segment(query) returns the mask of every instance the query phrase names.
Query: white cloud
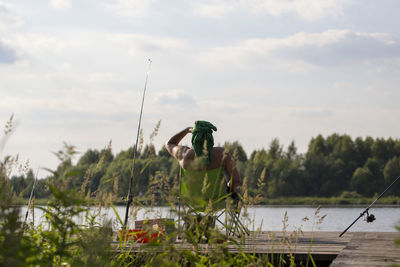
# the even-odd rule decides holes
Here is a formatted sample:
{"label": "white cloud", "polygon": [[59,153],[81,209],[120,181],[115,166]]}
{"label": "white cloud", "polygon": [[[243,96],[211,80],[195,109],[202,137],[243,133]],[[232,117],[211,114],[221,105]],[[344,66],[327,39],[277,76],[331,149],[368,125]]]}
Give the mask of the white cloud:
{"label": "white cloud", "polygon": [[296,72],[301,71],[307,71],[319,66],[328,66],[349,64],[353,63],[362,64],[379,60],[386,61],[384,60],[400,56],[400,44],[399,39],[389,34],[379,33],[367,33],[353,32],[349,30],[330,30],[320,33],[309,33],[301,32],[291,36],[283,38],[256,38],[243,41],[231,46],[217,47],[199,56],[199,60],[212,65],[217,64],[225,64],[229,63],[241,67],[247,67],[260,65],[283,69]]}
{"label": "white cloud", "polygon": [[247,106],[249,105],[238,103],[229,102],[223,101],[208,100],[206,101],[201,101],[198,106],[202,106],[203,109],[208,111],[209,115],[216,114],[234,114],[238,115],[239,114],[244,110],[250,107]]}
{"label": "white cloud", "polygon": [[160,93],[156,95],[154,101],[157,106],[169,109],[173,108],[174,109],[180,109],[178,110],[184,109],[187,107],[192,107],[192,108],[197,106],[197,103],[195,99],[190,95],[181,90],[171,90],[165,93]]}
{"label": "white cloud", "polygon": [[35,97],[28,95],[23,97],[19,96],[5,96],[0,101],[0,108],[11,110],[19,109],[16,111],[21,113],[39,110],[46,110],[46,112],[50,114],[64,113],[89,114],[103,116],[121,114],[126,114],[132,112],[132,99],[138,99],[139,96],[132,92],[120,92],[116,95],[114,91],[103,91],[80,88],[71,88],[67,89],[57,89],[56,94],[46,95],[44,94],[39,97]]}
{"label": "white cloud", "polygon": [[155,0],[118,0],[117,3],[113,4],[109,4],[105,5],[105,8],[119,16],[137,17],[144,16],[149,13],[150,7],[155,3],[159,1]]}
{"label": "white cloud", "polygon": [[106,37],[107,40],[127,46],[129,50],[129,55],[135,56],[144,52],[147,54],[151,54],[155,52],[164,52],[162,53],[177,51],[185,47],[186,43],[184,40],[176,38],[170,38],[153,36],[136,34],[111,34]]}
{"label": "white cloud", "polygon": [[8,41],[16,46],[17,46],[26,51],[37,52],[58,52],[56,53],[63,52],[67,48],[80,46],[82,43],[82,41],[77,39],[62,39],[58,37],[45,35],[43,34],[29,33],[27,34],[19,34]]}
{"label": "white cloud", "polygon": [[333,116],[334,113],[333,110],[325,107],[293,107],[289,109],[289,114],[296,117],[307,118],[327,118]]}
{"label": "white cloud", "polygon": [[60,10],[65,10],[70,8],[72,4],[72,0],[50,0],[49,2],[49,6],[55,9]]}
{"label": "white cloud", "polygon": [[88,76],[87,79],[88,82],[96,83],[113,82],[121,81],[123,79],[122,76],[114,73],[106,72],[101,72],[97,73],[93,73]]}
{"label": "white cloud", "polygon": [[322,19],[326,17],[336,17],[343,14],[344,7],[350,4],[353,0],[323,0],[325,1],[317,0],[296,0],[292,1],[272,0],[266,0],[262,1],[258,1],[260,6],[256,7],[264,10],[269,14],[276,16],[280,16],[286,13],[288,14],[293,13],[299,16],[300,18],[311,21],[314,20]]}
{"label": "white cloud", "polygon": [[350,82],[344,81],[337,81],[332,84],[332,88],[337,89],[343,89],[350,90],[353,86],[354,88],[354,84]]}
{"label": "white cloud", "polygon": [[230,13],[247,11],[254,13],[266,13],[272,16],[278,17],[287,14],[295,14],[305,20],[312,21],[325,18],[326,17],[336,17],[342,15],[345,7],[350,5],[354,0],[234,0],[236,1],[228,0],[214,0],[202,4],[195,8],[194,13],[195,14],[208,17],[218,18]]}
{"label": "white cloud", "polygon": [[237,7],[234,3],[230,5],[227,3],[215,3],[213,4],[203,4],[198,7],[193,11],[195,15],[214,18],[221,18],[226,15],[230,13],[234,12]]}
{"label": "white cloud", "polygon": [[22,18],[12,12],[13,8],[13,5],[0,1],[0,30],[5,30],[19,27],[23,26],[24,23]]}
{"label": "white cloud", "polygon": [[17,62],[18,58],[16,51],[0,40],[0,64],[12,64]]}
{"label": "white cloud", "polygon": [[97,33],[81,31],[73,31],[61,34],[23,33],[17,33],[12,35],[8,35],[8,39],[3,41],[8,47],[12,47],[20,54],[25,56],[29,55],[35,58],[42,57],[56,59],[66,61],[70,64],[75,60],[80,60],[83,55],[86,59],[94,57],[97,58],[99,53],[103,53],[103,57],[114,55],[113,58],[117,55],[128,55],[133,57],[140,56],[151,57],[157,55],[164,57],[169,54],[182,54],[187,45],[186,41],[182,39],[147,35],[133,34],[127,34]]}

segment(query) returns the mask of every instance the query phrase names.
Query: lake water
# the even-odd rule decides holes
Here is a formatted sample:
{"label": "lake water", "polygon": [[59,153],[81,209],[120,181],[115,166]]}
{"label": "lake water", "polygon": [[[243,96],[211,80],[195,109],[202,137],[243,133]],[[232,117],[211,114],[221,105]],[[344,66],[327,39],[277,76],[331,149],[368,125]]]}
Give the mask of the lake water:
{"label": "lake water", "polygon": [[[362,206],[354,206],[322,207],[317,215],[315,215],[317,208],[308,206],[259,206],[248,208],[248,215],[241,220],[247,224],[250,230],[256,229],[278,231],[283,229],[283,220],[286,212],[288,220],[287,219],[288,230],[294,230],[300,228],[304,231],[342,231],[346,228],[363,212],[366,207]],[[357,222],[349,231],[384,232],[389,232],[396,231],[395,226],[400,224],[400,206],[375,206],[370,209],[370,213],[375,214],[376,220],[372,223],[368,223],[361,217]],[[169,207],[155,207],[151,210],[139,209],[136,215],[129,218],[129,223],[132,228],[134,220],[138,220],[154,218],[173,218],[177,219],[177,214],[170,212]],[[105,209],[104,207],[100,212],[99,220],[107,219],[112,219],[114,228],[116,229],[120,228],[117,218],[114,212],[111,208]],[[36,225],[44,221],[43,216],[43,212],[39,209],[35,208],[35,223]],[[116,209],[120,217],[124,220],[125,206],[117,206]],[[318,216],[326,215],[321,224],[317,224]],[[26,212],[26,207],[21,208],[21,215],[24,219]],[[93,207],[91,212],[95,213],[98,209]],[[32,214],[29,214],[29,221],[32,221]],[[78,222],[82,223],[83,219],[79,217]],[[307,221],[302,220],[307,217]]]}

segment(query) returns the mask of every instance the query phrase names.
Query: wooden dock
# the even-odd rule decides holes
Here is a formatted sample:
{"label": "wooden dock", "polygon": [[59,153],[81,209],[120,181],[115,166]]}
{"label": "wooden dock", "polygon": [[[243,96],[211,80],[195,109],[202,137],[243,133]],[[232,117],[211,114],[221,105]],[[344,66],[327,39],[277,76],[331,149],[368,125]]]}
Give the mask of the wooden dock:
{"label": "wooden dock", "polygon": [[343,250],[342,249],[330,266],[338,267],[341,266],[388,266],[396,264],[396,265],[400,266],[400,252],[399,247],[395,245],[396,240],[400,239],[400,233],[396,232],[358,232],[352,233],[352,237],[350,241]]}
{"label": "wooden dock", "polygon": [[[349,232],[339,238],[339,232],[313,232],[291,233],[263,231],[257,233],[253,233],[248,237],[243,245],[239,246],[232,244],[227,245],[229,252],[234,253],[240,252],[261,255],[293,255],[297,262],[306,262],[311,254],[318,266],[389,266],[395,264],[400,265],[400,247],[396,246],[395,242],[400,238],[400,233],[396,232]],[[134,252],[145,252],[145,244],[127,244],[124,249]],[[192,246],[183,242],[176,242],[174,245],[176,249],[191,250]],[[214,248],[205,243],[200,246],[200,252],[207,252]]]}

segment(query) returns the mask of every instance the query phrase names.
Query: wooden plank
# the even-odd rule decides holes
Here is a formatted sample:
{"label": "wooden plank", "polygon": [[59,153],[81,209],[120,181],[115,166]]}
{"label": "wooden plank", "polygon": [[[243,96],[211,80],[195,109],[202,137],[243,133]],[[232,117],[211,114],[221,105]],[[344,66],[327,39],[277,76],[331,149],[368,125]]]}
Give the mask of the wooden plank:
{"label": "wooden plank", "polygon": [[[331,266],[388,266],[392,264],[400,264],[400,249],[395,246],[395,240],[400,239],[400,233],[364,232],[348,233],[339,239],[339,232],[314,232],[292,233],[263,231],[258,233],[253,232],[246,240],[245,245],[237,246],[233,244],[228,244],[227,248],[230,253],[236,253],[240,252],[252,254],[289,254],[293,255],[298,259],[304,259],[311,253],[316,261],[320,260],[325,261],[333,260]],[[166,249],[161,246],[157,247],[152,247],[145,244],[126,243],[121,249],[118,245],[118,241],[113,243],[115,253],[122,250],[134,252],[159,251]],[[177,242],[173,245],[176,250],[194,250],[194,247],[190,244],[182,242]],[[217,245],[199,244],[199,252],[206,253],[216,248]]]}
{"label": "wooden plank", "polygon": [[330,266],[388,266],[392,264],[400,264],[400,249],[395,245],[395,241],[400,238],[400,233],[394,232],[361,232],[359,233],[354,233],[352,238],[348,244],[339,254]]}
{"label": "wooden plank", "polygon": [[[278,232],[262,231],[264,232],[252,233],[247,239],[244,245],[238,246],[230,243],[227,247],[229,252],[234,253],[242,252],[246,253],[265,254],[278,254],[307,255],[311,253],[315,256],[320,256],[326,258],[333,259],[347,244],[350,240],[352,235],[348,235],[345,237],[339,238],[339,233],[335,232],[304,232],[297,235],[289,232]],[[127,244],[123,249],[125,250],[142,251],[146,248],[141,244]],[[179,243],[175,243],[174,247],[179,250],[187,249],[192,250],[191,244]],[[214,247],[203,244],[199,246],[201,251],[205,252],[216,248]]]}

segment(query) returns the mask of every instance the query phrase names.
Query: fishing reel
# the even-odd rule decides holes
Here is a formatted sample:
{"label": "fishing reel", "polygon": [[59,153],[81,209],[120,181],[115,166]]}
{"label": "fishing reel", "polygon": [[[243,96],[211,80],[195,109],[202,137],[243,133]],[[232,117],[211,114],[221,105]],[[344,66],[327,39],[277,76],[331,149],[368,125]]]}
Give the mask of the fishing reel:
{"label": "fishing reel", "polygon": [[369,214],[369,213],[367,210],[366,215],[367,215],[365,219],[365,221],[368,223],[372,223],[375,219],[376,221],[376,216],[375,218],[374,214]]}

